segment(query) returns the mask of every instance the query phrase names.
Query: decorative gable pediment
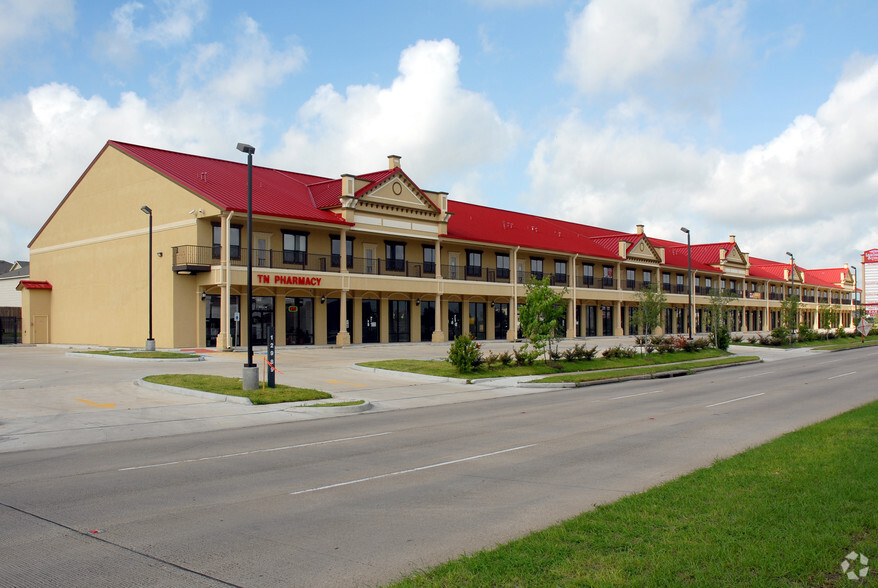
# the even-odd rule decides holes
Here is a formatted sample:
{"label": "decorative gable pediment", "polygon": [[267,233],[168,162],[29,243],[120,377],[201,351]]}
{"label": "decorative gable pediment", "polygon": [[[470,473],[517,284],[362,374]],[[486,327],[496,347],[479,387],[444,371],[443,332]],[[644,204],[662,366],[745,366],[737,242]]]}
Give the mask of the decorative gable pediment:
{"label": "decorative gable pediment", "polygon": [[401,173],[397,173],[376,186],[372,186],[359,196],[359,208],[368,203],[377,206],[390,207],[399,211],[408,211],[414,213],[426,213],[433,215],[438,213],[437,206]]}
{"label": "decorative gable pediment", "polygon": [[622,244],[626,244],[625,253],[625,258],[634,261],[642,261],[652,263],[663,263],[663,256],[660,250],[654,246],[652,244],[647,237],[643,236],[634,243],[632,245],[625,241],[620,241],[620,251],[624,250]]}

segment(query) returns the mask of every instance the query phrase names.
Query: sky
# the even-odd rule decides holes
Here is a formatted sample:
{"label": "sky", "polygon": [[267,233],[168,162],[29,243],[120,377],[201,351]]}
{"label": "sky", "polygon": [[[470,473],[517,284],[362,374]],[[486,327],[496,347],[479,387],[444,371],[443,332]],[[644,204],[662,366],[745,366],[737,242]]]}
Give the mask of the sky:
{"label": "sky", "polygon": [[481,0],[333,2],[166,0],[0,0],[0,260],[27,260],[29,242],[109,139],[242,162],[238,141],[255,146],[254,164],[334,178],[386,169],[388,154],[402,155],[402,168],[422,189],[447,192],[454,199],[629,232],[642,223],[648,236],[685,242],[680,226],[691,229],[693,243],[728,242],[730,234],[752,256],[786,262],[791,251],[798,265],[812,269],[859,265],[861,253],[878,245],[878,2],[871,0],[578,0]]}

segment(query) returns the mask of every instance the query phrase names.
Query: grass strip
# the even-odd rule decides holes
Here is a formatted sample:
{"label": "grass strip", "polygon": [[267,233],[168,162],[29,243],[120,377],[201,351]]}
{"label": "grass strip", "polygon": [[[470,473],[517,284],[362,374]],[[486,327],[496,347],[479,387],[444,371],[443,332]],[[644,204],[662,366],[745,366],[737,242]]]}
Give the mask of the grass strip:
{"label": "grass strip", "polygon": [[632,495],[500,547],[463,557],[400,581],[394,587],[453,586],[722,586],[726,587],[823,586],[876,586],[878,579],[874,562],[866,579],[855,582],[842,575],[841,562],[852,551],[878,559],[878,403],[871,404],[779,438],[771,442],[639,494]]}
{"label": "grass strip", "polygon": [[654,353],[647,356],[638,355],[632,358],[609,359],[599,358],[593,360],[548,362],[536,361],[533,365],[480,367],[475,372],[461,373],[450,363],[444,360],[418,360],[400,359],[363,362],[357,365],[381,369],[453,378],[472,379],[533,375],[542,375],[633,367],[674,363],[699,359],[728,356],[728,353],[714,349],[706,349],[698,352],[678,352],[663,354]]}
{"label": "grass strip", "polygon": [[196,358],[199,356],[189,353],[158,351],[142,351],[120,350],[91,350],[87,351],[75,351],[75,353],[121,357],[140,359],[177,359]]}
{"label": "grass strip", "polygon": [[278,384],[275,388],[269,388],[253,390],[243,390],[241,378],[226,377],[213,375],[189,374],[165,374],[145,377],[144,380],[153,383],[227,395],[249,398],[252,403],[257,405],[327,399],[332,397],[328,393],[312,389],[300,388]]}
{"label": "grass strip", "polygon": [[758,356],[737,356],[694,362],[637,368],[627,368],[611,370],[604,372],[591,372],[551,376],[534,381],[533,383],[555,383],[593,381],[667,372],[684,369],[688,371],[694,368],[716,366],[748,362],[761,361]]}

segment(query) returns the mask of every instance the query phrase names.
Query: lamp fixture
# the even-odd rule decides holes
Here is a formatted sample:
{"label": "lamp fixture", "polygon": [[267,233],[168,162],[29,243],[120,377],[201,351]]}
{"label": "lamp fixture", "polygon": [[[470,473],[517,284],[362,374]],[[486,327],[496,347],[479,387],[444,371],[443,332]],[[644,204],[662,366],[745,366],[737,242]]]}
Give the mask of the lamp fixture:
{"label": "lamp fixture", "polygon": [[324,294],[320,299],[321,304],[324,304],[326,300],[326,296]]}

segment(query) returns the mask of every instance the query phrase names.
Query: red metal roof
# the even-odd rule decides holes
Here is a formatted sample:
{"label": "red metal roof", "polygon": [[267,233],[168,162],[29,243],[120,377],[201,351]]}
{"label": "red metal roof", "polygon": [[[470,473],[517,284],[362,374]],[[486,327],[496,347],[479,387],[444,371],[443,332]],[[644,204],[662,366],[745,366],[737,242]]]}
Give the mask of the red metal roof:
{"label": "red metal roof", "polygon": [[[247,163],[239,163],[151,148],[114,141],[109,141],[109,145],[132,157],[173,181],[227,210],[247,213]],[[253,214],[316,221],[338,224],[347,224],[337,215],[318,207],[309,187],[331,181],[322,177],[253,166]]]}
{"label": "red metal roof", "polygon": [[508,211],[458,201],[448,200],[448,210],[453,214],[448,223],[447,238],[494,244],[564,252],[604,258],[619,259],[618,252],[614,253],[600,246],[586,233],[591,227],[520,213]]}

